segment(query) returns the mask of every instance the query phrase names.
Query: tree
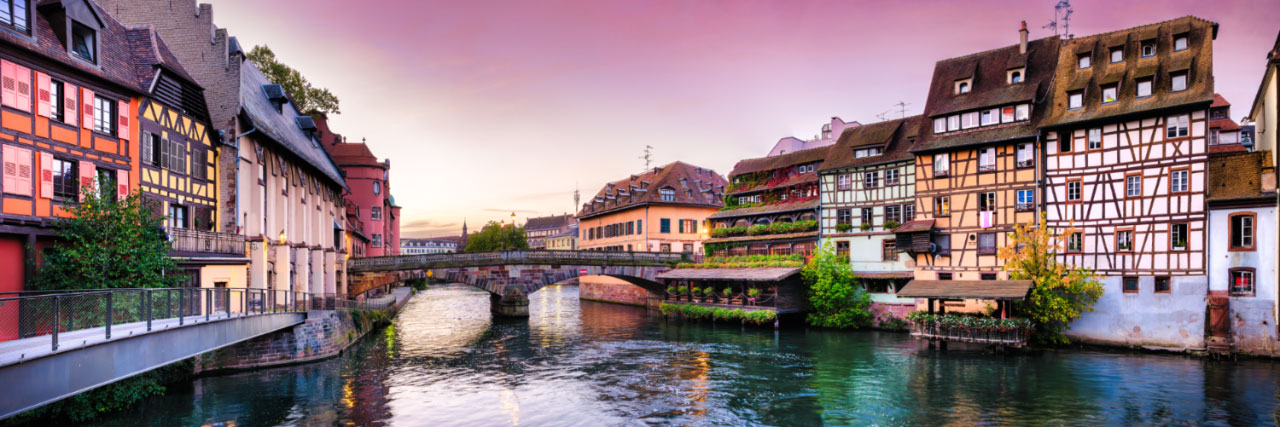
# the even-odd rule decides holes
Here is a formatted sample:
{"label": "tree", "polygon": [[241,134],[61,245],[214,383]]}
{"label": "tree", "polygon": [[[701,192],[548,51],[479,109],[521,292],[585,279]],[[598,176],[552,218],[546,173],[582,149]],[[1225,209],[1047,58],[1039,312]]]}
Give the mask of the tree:
{"label": "tree", "polygon": [[[169,256],[171,245],[162,228],[162,218],[145,205],[139,193],[131,193],[123,200],[117,200],[115,194],[101,194],[91,186],[83,188],[83,200],[67,209],[72,216],[59,219],[54,225],[58,242],[45,252],[33,284],[39,289],[96,289],[100,288],[175,287],[185,280],[185,275],[177,274],[179,270],[175,260]],[[116,188],[113,182],[105,182],[103,188]]]}
{"label": "tree", "polygon": [[1063,344],[1070,341],[1064,335],[1070,323],[1087,311],[1093,311],[1093,306],[1103,293],[1103,288],[1092,269],[1060,263],[1056,255],[1063,250],[1066,239],[1078,231],[1071,226],[1057,234],[1046,225],[1044,213],[1037,226],[1018,224],[1007,245],[999,249],[998,254],[1012,280],[1032,280],[1034,284],[1027,299],[1015,304],[1015,309],[1026,316],[1036,324],[1035,340],[1048,344]]}
{"label": "tree", "polygon": [[318,114],[340,114],[339,99],[327,89],[314,87],[300,72],[278,61],[274,53],[268,46],[260,45],[253,48],[247,55],[257,68],[273,83],[280,84],[293,101],[300,113],[314,116]]}
{"label": "tree", "polygon": [[870,304],[870,297],[858,283],[857,278],[846,258],[836,254],[833,245],[829,242],[820,247],[816,254],[802,270],[802,279],[808,287],[811,311],[807,316],[808,323],[813,326],[841,328],[863,327],[869,324],[871,316],[867,309]]}
{"label": "tree", "polygon": [[523,227],[518,227],[505,225],[491,221],[483,227],[481,231],[468,237],[468,241],[465,252],[486,252],[510,250],[521,250],[529,248]]}

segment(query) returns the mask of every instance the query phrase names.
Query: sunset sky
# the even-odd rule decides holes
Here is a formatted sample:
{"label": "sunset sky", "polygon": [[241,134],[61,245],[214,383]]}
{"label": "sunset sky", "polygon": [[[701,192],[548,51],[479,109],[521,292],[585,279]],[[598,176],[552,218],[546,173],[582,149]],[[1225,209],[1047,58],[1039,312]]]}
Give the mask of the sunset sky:
{"label": "sunset sky", "polygon": [[[248,48],[267,43],[281,60],[302,71],[315,85],[331,89],[342,100],[342,114],[331,119],[334,130],[355,141],[366,137],[375,154],[392,160],[391,191],[403,207],[401,225],[405,238],[457,234],[465,217],[473,230],[488,220],[572,212],[575,186],[589,199],[604,183],[642,170],[642,148],[653,145],[655,166],[678,160],[727,173],[738,159],[763,156],[781,136],[811,137],[833,116],[869,124],[899,101],[907,103],[907,115],[921,112],[935,61],[1017,43],[1019,21],[1027,20],[1033,39],[1052,34],[1041,27],[1052,18],[1055,0],[1017,1],[554,1],[462,1],[213,0],[215,21]],[[1071,30],[1076,36],[1111,31],[1192,14],[1221,24],[1214,50],[1216,89],[1234,104],[1233,119],[1246,114],[1261,79],[1266,55],[1280,29],[1280,9],[1273,1],[1075,1]]]}

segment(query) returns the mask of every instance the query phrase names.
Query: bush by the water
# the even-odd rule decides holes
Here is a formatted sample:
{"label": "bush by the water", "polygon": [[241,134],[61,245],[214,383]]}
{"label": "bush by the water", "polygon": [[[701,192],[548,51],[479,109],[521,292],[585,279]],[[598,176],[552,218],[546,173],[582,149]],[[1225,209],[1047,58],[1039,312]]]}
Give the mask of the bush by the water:
{"label": "bush by the water", "polygon": [[772,325],[777,317],[776,311],[768,310],[760,310],[748,311],[741,309],[731,309],[719,307],[711,307],[689,304],[674,304],[662,303],[659,308],[664,315],[679,315],[686,319],[697,320],[710,320],[718,322],[742,322],[762,326]]}
{"label": "bush by the water", "polygon": [[872,317],[869,311],[870,297],[859,284],[846,256],[836,254],[832,245],[828,242],[821,247],[802,271],[802,278],[808,286],[811,311],[806,318],[809,324],[813,326],[839,328],[858,328],[868,326]]}

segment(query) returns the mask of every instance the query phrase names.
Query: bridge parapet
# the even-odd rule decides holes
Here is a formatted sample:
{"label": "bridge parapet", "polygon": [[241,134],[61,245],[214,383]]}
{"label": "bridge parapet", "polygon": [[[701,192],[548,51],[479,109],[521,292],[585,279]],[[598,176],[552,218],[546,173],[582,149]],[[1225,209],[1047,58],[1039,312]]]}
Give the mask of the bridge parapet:
{"label": "bridge parapet", "polygon": [[579,251],[563,250],[530,250],[495,252],[446,254],[429,254],[355,258],[348,260],[347,268],[352,274],[359,273],[429,269],[509,265],[550,265],[671,267],[680,262],[690,262],[695,259],[692,253]]}

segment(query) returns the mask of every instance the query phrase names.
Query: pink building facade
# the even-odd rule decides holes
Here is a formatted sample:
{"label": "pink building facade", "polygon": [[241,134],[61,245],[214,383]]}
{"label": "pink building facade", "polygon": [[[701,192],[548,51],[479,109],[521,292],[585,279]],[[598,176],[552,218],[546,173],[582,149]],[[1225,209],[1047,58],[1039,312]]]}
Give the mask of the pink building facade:
{"label": "pink building facade", "polygon": [[349,189],[343,196],[349,224],[356,224],[359,230],[368,240],[363,256],[387,256],[400,254],[399,220],[400,210],[390,192],[389,179],[390,162],[387,158],[380,162],[365,143],[348,143],[339,135],[330,131],[325,117],[319,117],[316,123],[320,141],[342,173]]}
{"label": "pink building facade", "polygon": [[792,136],[781,138],[769,152],[767,157],[772,157],[804,150],[834,145],[839,137],[845,129],[861,126],[859,122],[855,121],[847,122],[838,117],[832,117],[830,122],[823,125],[820,134],[816,135],[811,139],[802,139]]}

